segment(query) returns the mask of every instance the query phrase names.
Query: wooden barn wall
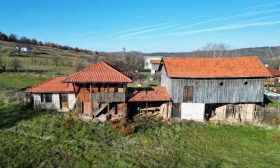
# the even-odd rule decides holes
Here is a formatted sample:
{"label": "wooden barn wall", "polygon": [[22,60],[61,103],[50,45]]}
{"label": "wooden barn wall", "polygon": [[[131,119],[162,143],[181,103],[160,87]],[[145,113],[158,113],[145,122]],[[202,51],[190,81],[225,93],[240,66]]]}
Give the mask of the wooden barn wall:
{"label": "wooden barn wall", "polygon": [[[231,79],[187,79],[173,78],[169,78],[166,73],[165,66],[163,66],[161,73],[161,86],[166,86],[168,92],[170,96],[174,103],[179,103],[183,102],[183,92],[184,86],[193,86],[193,103],[231,103],[252,102],[262,102],[263,100],[265,78]],[[244,83],[246,80],[248,83],[246,86]],[[220,82],[224,83],[221,87]]]}
{"label": "wooden barn wall", "polygon": [[[252,102],[263,102],[264,86],[264,79],[171,79],[171,85],[169,86],[172,90],[170,96],[174,102],[183,102],[183,92],[184,86],[193,86],[193,103],[229,103]],[[247,81],[249,83],[246,85],[243,83]],[[220,85],[221,81],[223,84],[222,86]]]}
{"label": "wooden barn wall", "polygon": [[172,85],[171,80],[167,75],[166,71],[165,66],[163,66],[161,72],[161,86],[165,86],[167,90],[167,92],[170,94],[168,95],[172,95],[169,93],[172,93]]}

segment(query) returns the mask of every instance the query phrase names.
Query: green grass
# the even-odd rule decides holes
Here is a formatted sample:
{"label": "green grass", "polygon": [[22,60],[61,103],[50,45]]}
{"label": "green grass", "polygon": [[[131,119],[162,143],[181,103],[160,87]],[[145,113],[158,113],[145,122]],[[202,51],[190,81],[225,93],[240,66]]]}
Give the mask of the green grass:
{"label": "green grass", "polygon": [[173,121],[167,122],[157,122],[150,120],[141,120],[134,123],[137,129],[135,133],[125,137],[113,131],[110,123],[85,123],[81,121],[75,121],[74,127],[66,128],[63,125],[65,119],[61,113],[26,110],[15,104],[4,105],[0,100],[0,167],[280,167],[280,131],[275,129],[269,130],[259,127],[189,122],[177,122]]}
{"label": "green grass", "polygon": [[278,107],[280,104],[278,100],[274,99],[268,99],[270,100],[270,104],[269,102],[267,106],[269,107],[273,107],[278,108]]}
{"label": "green grass", "polygon": [[138,72],[139,74],[147,77],[150,76],[151,72]]}
{"label": "green grass", "polygon": [[[17,58],[21,63],[21,67],[19,70],[22,72],[27,72],[32,73],[52,76],[57,75],[69,75],[74,72],[72,66],[75,61],[78,57],[85,59],[85,65],[88,66],[92,64],[87,61],[94,56],[84,53],[80,52],[78,53],[73,51],[63,50],[55,48],[51,48],[43,46],[30,46],[33,48],[32,53],[21,52],[21,55],[19,56],[16,54],[9,57],[9,53],[15,51],[15,43],[0,41],[0,57],[6,66],[8,71],[12,71],[12,67],[10,65],[12,59]],[[68,64],[71,63],[72,65]]]}
{"label": "green grass", "polygon": [[5,88],[8,89],[18,89],[23,88],[29,86],[33,86],[47,80],[47,78],[45,77],[34,76],[18,73],[0,73],[0,90]]}

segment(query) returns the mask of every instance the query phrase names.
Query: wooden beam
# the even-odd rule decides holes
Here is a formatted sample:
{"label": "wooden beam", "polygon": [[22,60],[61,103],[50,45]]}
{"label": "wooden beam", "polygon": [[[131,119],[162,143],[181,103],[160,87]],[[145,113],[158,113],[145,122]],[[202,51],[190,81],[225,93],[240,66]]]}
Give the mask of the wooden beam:
{"label": "wooden beam", "polygon": [[93,117],[93,105],[92,92],[92,84],[90,84],[90,117]]}
{"label": "wooden beam", "polygon": [[167,102],[167,115],[166,117],[168,120],[169,116],[169,102]]}
{"label": "wooden beam", "polygon": [[[125,116],[126,118],[127,116],[127,110],[125,100],[124,98],[123,103],[123,112]],[[126,89],[125,91],[126,85],[127,84],[123,84],[123,91],[125,95],[126,93]]]}
{"label": "wooden beam", "polygon": [[148,112],[148,101],[146,101],[146,115]]}

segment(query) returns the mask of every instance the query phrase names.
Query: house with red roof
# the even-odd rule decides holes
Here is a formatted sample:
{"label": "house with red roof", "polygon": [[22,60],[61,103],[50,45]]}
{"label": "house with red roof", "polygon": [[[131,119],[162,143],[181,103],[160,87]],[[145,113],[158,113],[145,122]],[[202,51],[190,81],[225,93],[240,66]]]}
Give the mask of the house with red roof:
{"label": "house with red roof", "polygon": [[[172,102],[171,112],[170,117],[175,117],[183,119],[202,120],[211,116],[212,116],[216,108],[220,107],[226,104],[253,104],[262,103],[264,92],[264,86],[266,78],[271,77],[271,75],[256,56],[248,56],[244,57],[220,58],[213,58],[165,57],[161,58],[161,64],[159,68],[161,72],[161,86],[165,86]],[[239,117],[241,114],[233,110],[232,115]],[[225,117],[230,117],[226,108],[223,112]]]}
{"label": "house with red roof", "polygon": [[60,82],[66,78],[64,77],[57,77],[49,80],[45,82],[30,88],[24,92],[33,94],[34,104],[35,108],[40,108],[57,110],[62,111],[68,111],[73,109],[76,101],[73,86],[66,83],[64,83]]}
{"label": "house with red roof", "polygon": [[280,71],[271,67],[267,66],[269,67],[266,67],[268,71],[269,71],[272,76],[272,77],[267,79],[267,90],[271,90],[275,91],[277,90],[277,86],[276,88],[275,86],[279,85],[280,81]]}
{"label": "house with red roof", "polygon": [[73,87],[76,98],[77,99],[75,109],[78,114],[92,117],[96,117],[103,113],[110,114],[112,117],[125,116],[127,115],[127,106],[126,102],[127,92],[127,83],[131,83],[132,79],[131,74],[121,69],[115,67],[107,63],[103,62],[99,62],[81,71],[69,76],[65,78],[62,82],[68,85],[72,85]]}
{"label": "house with red roof", "polygon": [[159,67],[161,58],[163,57],[161,56],[144,56],[144,69],[149,69],[151,70],[151,74],[155,74]]}

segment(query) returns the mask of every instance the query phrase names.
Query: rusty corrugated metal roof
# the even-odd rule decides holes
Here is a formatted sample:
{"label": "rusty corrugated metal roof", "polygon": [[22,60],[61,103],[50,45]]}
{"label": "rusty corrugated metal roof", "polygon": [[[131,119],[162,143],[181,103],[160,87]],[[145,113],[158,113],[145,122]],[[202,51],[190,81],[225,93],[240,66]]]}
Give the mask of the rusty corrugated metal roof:
{"label": "rusty corrugated metal roof", "polygon": [[130,102],[144,102],[149,101],[147,102],[154,101],[170,101],[170,98],[165,87],[155,87],[151,88],[139,89],[133,92],[133,97],[128,100]]}
{"label": "rusty corrugated metal roof", "polygon": [[195,58],[173,57],[164,57],[162,60],[167,72],[168,77],[189,78],[234,78],[257,77],[269,77],[272,75],[268,71],[263,65],[260,61],[257,56],[247,56],[245,57],[241,57],[219,58]]}
{"label": "rusty corrugated metal roof", "polygon": [[161,60],[159,59],[151,59],[150,62],[152,64],[160,64]]}
{"label": "rusty corrugated metal roof", "polygon": [[74,89],[72,84],[62,83],[61,81],[65,79],[67,77],[57,77],[52,79],[51,79],[40,84],[30,88],[25,91],[25,92],[32,93],[65,93],[74,92]]}
{"label": "rusty corrugated metal roof", "polygon": [[104,62],[100,62],[98,63],[93,65],[87,68],[68,77],[62,82],[79,83],[128,83],[132,82],[131,75],[131,74],[125,71],[112,66]]}
{"label": "rusty corrugated metal roof", "polygon": [[271,67],[267,67],[267,69],[271,74],[272,76],[276,77],[280,77],[280,71]]}

